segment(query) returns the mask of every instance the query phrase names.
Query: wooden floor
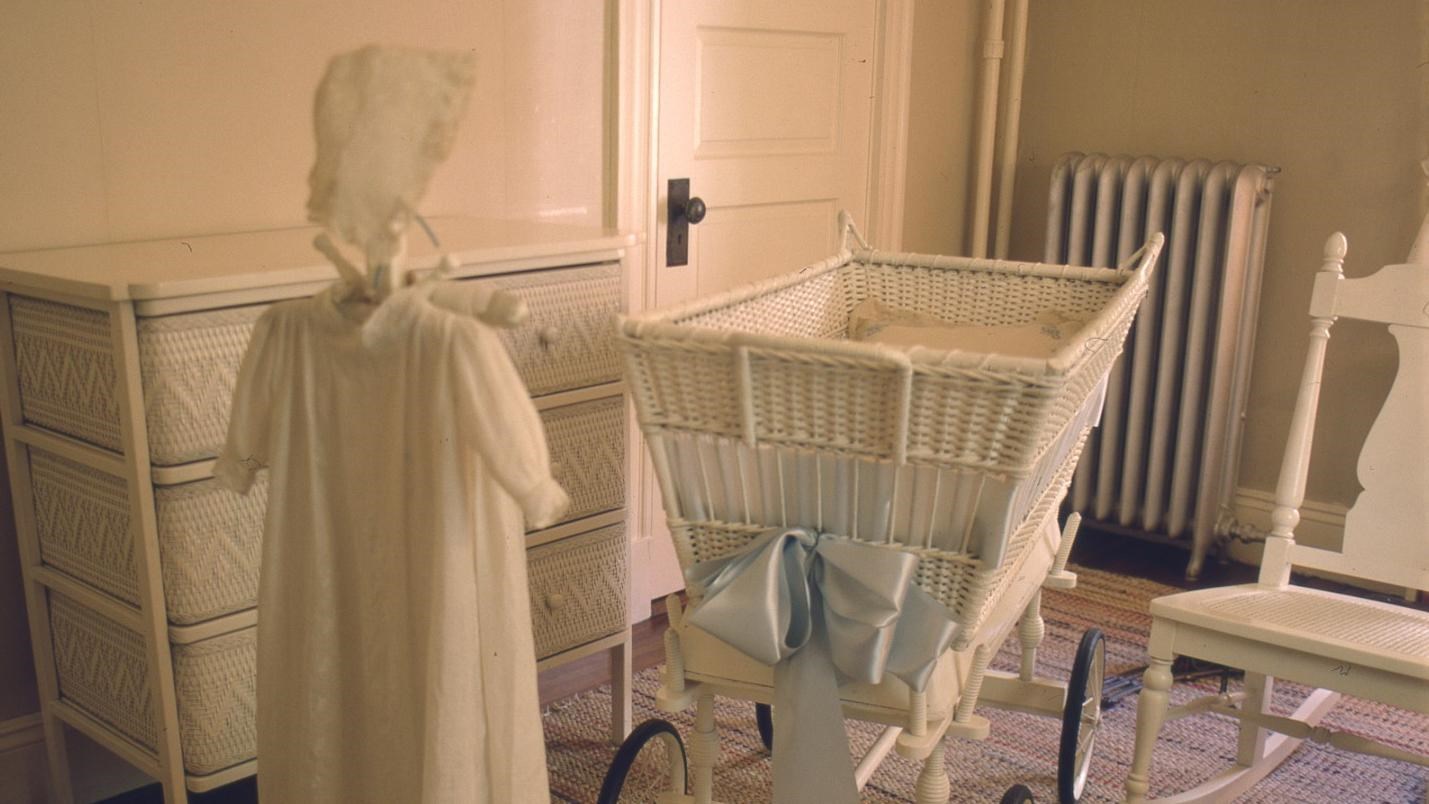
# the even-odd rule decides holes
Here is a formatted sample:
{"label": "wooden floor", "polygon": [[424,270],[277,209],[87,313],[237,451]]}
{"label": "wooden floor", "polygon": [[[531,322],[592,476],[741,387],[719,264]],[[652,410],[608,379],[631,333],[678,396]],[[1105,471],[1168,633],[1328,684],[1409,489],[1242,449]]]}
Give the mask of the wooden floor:
{"label": "wooden floor", "polygon": [[[1074,563],[1131,576],[1145,578],[1176,587],[1189,588],[1183,574],[1189,555],[1183,547],[1083,528],[1070,558]],[[608,683],[609,679],[606,654],[600,653],[542,673],[539,678],[541,706]],[[634,673],[663,662],[663,635],[666,625],[663,601],[655,601],[655,613],[650,619],[634,625],[632,665]],[[1196,586],[1217,586],[1250,582],[1256,579],[1256,568],[1239,564],[1208,561]],[[206,794],[190,796],[191,801],[203,804],[252,804],[257,801],[255,781],[251,778]],[[107,804],[160,804],[162,797],[158,784],[108,800]],[[1345,589],[1337,584],[1321,583],[1325,587]]]}
{"label": "wooden floor", "polygon": [[[602,652],[564,665],[546,670],[539,675],[540,703],[544,707],[551,703],[610,682],[607,654]],[[633,626],[632,672],[636,673],[663,662],[664,654],[662,635],[667,627],[663,601],[654,601],[652,617]]]}

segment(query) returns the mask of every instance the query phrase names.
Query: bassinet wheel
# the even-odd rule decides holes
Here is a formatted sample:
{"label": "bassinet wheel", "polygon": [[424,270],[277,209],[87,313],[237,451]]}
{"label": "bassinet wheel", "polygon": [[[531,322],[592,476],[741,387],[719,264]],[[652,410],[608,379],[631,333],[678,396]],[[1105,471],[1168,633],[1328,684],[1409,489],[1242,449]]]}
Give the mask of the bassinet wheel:
{"label": "bassinet wheel", "polygon": [[761,740],[767,750],[773,751],[773,739],[772,708],[769,704],[755,703],[756,723]]}
{"label": "bassinet wheel", "polygon": [[1015,784],[1006,791],[1000,801],[1000,804],[1025,804],[1035,801],[1032,791],[1026,786],[1022,784]]}
{"label": "bassinet wheel", "polygon": [[1067,688],[1059,753],[1058,780],[1058,793],[1060,804],[1076,804],[1085,788],[1096,735],[1101,725],[1101,707],[1105,670],[1105,643],[1100,629],[1092,628],[1084,632],[1076,654]]}
{"label": "bassinet wheel", "polygon": [[670,722],[659,719],[650,719],[637,726],[621,744],[603,781],[596,804],[615,804],[619,801],[628,775],[642,749],[653,739],[660,738],[664,744],[665,753],[669,761],[668,789],[683,795],[687,792],[687,760],[684,746],[677,729]]}

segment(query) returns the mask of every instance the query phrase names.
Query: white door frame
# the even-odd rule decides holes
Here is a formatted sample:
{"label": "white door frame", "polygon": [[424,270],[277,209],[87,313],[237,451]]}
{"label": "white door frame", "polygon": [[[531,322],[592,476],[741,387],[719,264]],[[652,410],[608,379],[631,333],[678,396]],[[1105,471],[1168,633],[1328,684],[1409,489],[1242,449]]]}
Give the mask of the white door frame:
{"label": "white door frame", "polygon": [[[607,42],[605,151],[605,226],[637,234],[637,244],[627,252],[625,301],[628,311],[643,310],[653,302],[653,272],[661,266],[655,235],[659,224],[657,177],[661,0],[607,0]],[[915,0],[878,0],[875,39],[875,102],[873,106],[868,186],[868,220],[860,223],[870,244],[896,251],[902,244],[914,7]],[[633,622],[649,618],[651,594],[642,587],[640,568],[648,558],[652,525],[663,513],[632,414],[627,462],[627,524],[632,546],[630,610]]]}

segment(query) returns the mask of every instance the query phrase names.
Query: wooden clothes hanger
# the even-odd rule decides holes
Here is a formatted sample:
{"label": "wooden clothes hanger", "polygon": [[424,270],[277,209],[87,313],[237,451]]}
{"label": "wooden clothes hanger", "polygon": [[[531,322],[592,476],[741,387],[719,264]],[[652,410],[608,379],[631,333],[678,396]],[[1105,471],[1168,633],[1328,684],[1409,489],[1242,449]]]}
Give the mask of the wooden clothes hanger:
{"label": "wooden clothes hanger", "polygon": [[[395,290],[403,285],[434,282],[440,284],[430,290],[429,299],[433,304],[461,315],[474,317],[491,326],[507,328],[519,325],[527,319],[529,311],[523,299],[513,293],[472,282],[451,281],[459,267],[457,261],[448,253],[443,254],[436,269],[419,278],[405,271],[401,265],[405,248],[405,234],[397,234],[396,247],[386,259],[370,260],[366,273],[345,255],[326,231],[314,237],[313,246],[336,267],[348,288],[343,300],[379,304]],[[440,243],[434,232],[421,215],[412,213],[435,247],[440,248]]]}

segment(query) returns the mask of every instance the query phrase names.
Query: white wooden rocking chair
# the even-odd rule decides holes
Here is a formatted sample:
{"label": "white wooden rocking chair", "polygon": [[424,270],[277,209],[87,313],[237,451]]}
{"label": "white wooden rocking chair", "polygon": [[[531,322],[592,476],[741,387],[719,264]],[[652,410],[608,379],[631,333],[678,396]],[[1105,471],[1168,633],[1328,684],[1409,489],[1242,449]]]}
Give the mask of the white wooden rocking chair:
{"label": "white wooden rocking chair", "polygon": [[[1429,612],[1290,584],[1291,566],[1307,567],[1417,590],[1429,589],[1429,223],[1427,219],[1406,264],[1388,266],[1368,278],[1347,280],[1341,271],[1347,242],[1338,232],[1328,240],[1310,307],[1312,322],[1310,343],[1277,488],[1271,531],[1265,546],[1258,583],[1185,592],[1159,598],[1151,602],[1150,661],[1139,702],[1134,760],[1126,785],[1127,801],[1145,801],[1154,743],[1167,716],[1172,659],[1183,654],[1246,670],[1243,694],[1207,696],[1170,711],[1171,717],[1210,711],[1235,717],[1241,724],[1235,765],[1197,787],[1162,801],[1227,801],[1260,781],[1307,739],[1339,748],[1429,766],[1429,758],[1317,725],[1343,693],[1429,714]],[[1387,323],[1398,341],[1400,362],[1397,379],[1361,453],[1357,471],[1364,490],[1347,515],[1342,553],[1296,545],[1294,535],[1303,499],[1324,357],[1331,326],[1338,316]],[[1268,712],[1275,677],[1316,688],[1289,718]]]}

